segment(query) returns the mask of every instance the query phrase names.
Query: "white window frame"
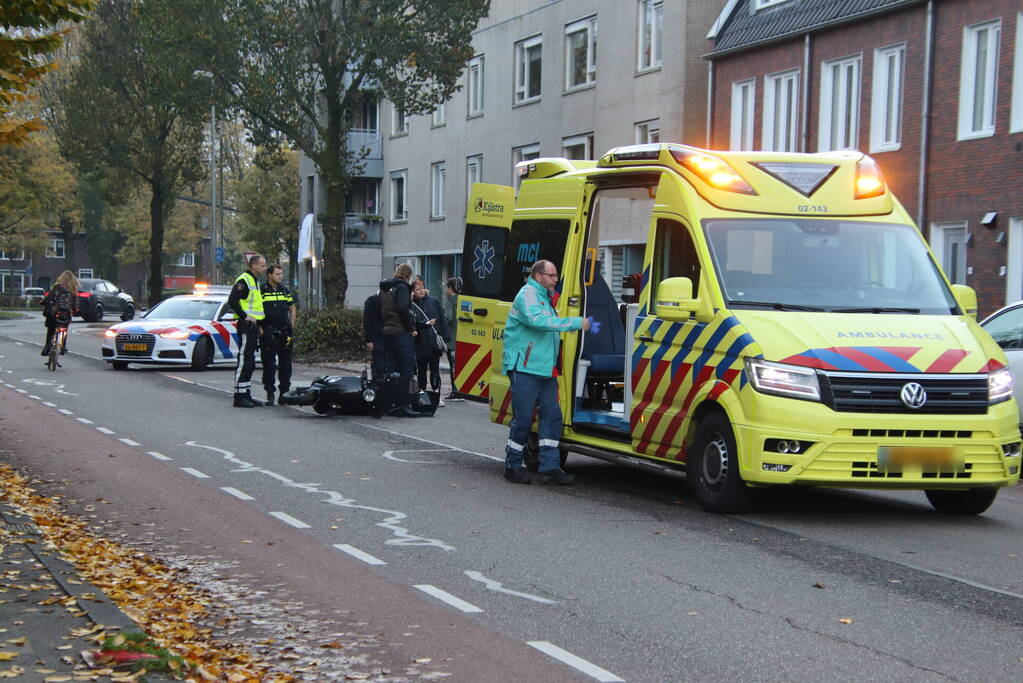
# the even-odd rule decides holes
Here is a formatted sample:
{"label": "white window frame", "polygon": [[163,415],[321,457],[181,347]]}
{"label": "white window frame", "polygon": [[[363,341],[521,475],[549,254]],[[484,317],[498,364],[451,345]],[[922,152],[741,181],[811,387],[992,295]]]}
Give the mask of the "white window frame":
{"label": "white window frame", "polygon": [[431,218],[444,218],[445,214],[444,204],[445,200],[446,170],[446,163],[442,161],[431,165]]}
{"label": "white window frame", "polygon": [[484,55],[479,55],[468,61],[466,80],[467,104],[467,116],[472,117],[484,114],[485,80],[485,60]]}
{"label": "white window frame", "polygon": [[[970,234],[968,221],[953,221],[932,223],[930,231],[930,245],[936,261],[939,266],[954,285],[954,273],[950,274],[946,266],[945,240],[947,232],[962,230],[968,239]],[[968,277],[969,273],[969,260],[967,256],[967,250],[963,249],[962,257],[966,260],[963,266],[963,271]]]}
{"label": "white window frame", "polygon": [[[542,34],[517,42],[515,47],[514,105],[533,103],[540,100],[542,95],[543,43]],[[541,76],[536,95],[529,95],[532,83],[530,79],[529,60],[530,52],[535,48],[539,48]]]}
{"label": "white window frame", "polygon": [[431,123],[432,127],[440,127],[446,125],[446,103],[439,103],[432,113]]}
{"label": "white window frame", "polygon": [[1023,132],[1023,11],[1016,15],[1016,30],[1015,45],[1010,122],[1010,133]]}
{"label": "white window frame", "polygon": [[[767,151],[783,151],[794,152],[798,150],[797,128],[799,111],[800,69],[787,70],[764,76],[764,98],[762,128],[762,150]],[[775,139],[779,131],[777,118],[779,113],[789,115],[786,132],[790,145],[780,146],[780,141]],[[779,89],[785,96],[786,84],[791,82],[787,100],[788,112],[781,109],[786,103],[779,100]]]}
{"label": "white window frame", "polygon": [[862,53],[854,56],[821,62],[821,74],[819,120],[818,151],[822,152],[846,149],[856,149],[858,145],[862,60]]}
{"label": "white window frame", "polygon": [[65,258],[65,244],[63,238],[49,238],[47,242],[45,257],[48,258]]}
{"label": "white window frame", "polygon": [[567,137],[562,139],[562,155],[566,158],[573,159],[569,155],[568,148],[583,145],[583,160],[593,160],[593,150],[594,136],[592,132],[590,133]]}
{"label": "white window frame", "polygon": [[396,105],[392,105],[392,137],[408,135],[410,126],[410,117],[405,113],[404,109]]}
{"label": "white window frame", "polygon": [[90,279],[95,277],[93,268],[80,268],[78,270],[77,277],[80,279]]}
{"label": "white window frame", "polygon": [[645,121],[635,123],[635,140],[636,144],[649,144],[658,143],[660,139],[659,117]]}
{"label": "white window frame", "polygon": [[512,178],[514,186],[517,190],[520,184],[520,180],[518,174],[516,173],[515,166],[522,161],[538,158],[540,155],[540,143],[533,143],[535,144],[526,145],[513,148],[512,155],[513,162],[512,169]]}
{"label": "white window frame", "polygon": [[23,248],[21,250],[19,256],[13,256],[16,252],[12,249],[6,249],[0,248],[0,260],[25,260],[25,252]]}
{"label": "white window frame", "polygon": [[663,6],[663,0],[639,0],[638,27],[638,46],[637,67],[640,72],[656,69],[662,65]]}
{"label": "white window frame", "polygon": [[194,252],[185,252],[180,254],[177,261],[173,265],[181,267],[194,267],[195,263],[195,256]]}
{"label": "white window frame", "polygon": [[755,95],[756,79],[732,82],[730,149],[749,151],[754,149],[755,101]]}
{"label": "white window frame", "polygon": [[903,102],[906,44],[902,43],[896,45],[874,49],[871,106],[870,145],[871,152],[895,151],[901,149],[901,135],[903,116]]}
{"label": "white window frame", "polygon": [[[595,83],[596,77],[596,56],[597,16],[592,16],[566,25],[565,31],[565,91],[571,91],[586,88]],[[575,71],[574,54],[572,48],[571,37],[581,33],[585,34],[586,54],[585,75],[583,81],[576,83],[571,82]]]}
{"label": "white window frame", "polygon": [[[995,131],[1001,19],[997,19],[964,27],[962,48],[959,101],[958,140],[965,140],[993,136]],[[982,47],[980,33],[987,30],[983,47],[986,51],[984,64],[978,64],[977,57],[978,50]],[[978,104],[981,108],[979,125],[975,119]],[[978,68],[983,71],[978,80]]]}
{"label": "white window frame", "polygon": [[482,182],[482,174],[483,154],[472,155],[466,158],[466,199],[471,196],[473,183]]}
{"label": "white window frame", "polygon": [[1023,217],[1015,217],[1009,219],[1007,254],[1006,293],[1005,303],[1009,304],[1023,298]]}
{"label": "white window frame", "polygon": [[[408,219],[408,206],[407,202],[408,188],[408,169],[403,169],[390,172],[390,202],[391,206],[390,217],[390,222],[406,222]],[[400,179],[400,191],[395,187]]]}

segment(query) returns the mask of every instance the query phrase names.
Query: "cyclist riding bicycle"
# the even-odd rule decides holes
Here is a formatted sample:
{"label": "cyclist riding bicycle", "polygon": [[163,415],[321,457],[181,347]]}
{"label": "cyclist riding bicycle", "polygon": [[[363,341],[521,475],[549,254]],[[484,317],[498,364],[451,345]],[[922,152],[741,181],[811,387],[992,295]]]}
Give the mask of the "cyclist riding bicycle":
{"label": "cyclist riding bicycle", "polygon": [[[65,270],[46,294],[42,302],[46,327],[46,340],[41,355],[48,356],[56,327],[68,327],[72,317],[78,311],[78,280],[70,270]],[[60,354],[66,353],[66,339]]]}

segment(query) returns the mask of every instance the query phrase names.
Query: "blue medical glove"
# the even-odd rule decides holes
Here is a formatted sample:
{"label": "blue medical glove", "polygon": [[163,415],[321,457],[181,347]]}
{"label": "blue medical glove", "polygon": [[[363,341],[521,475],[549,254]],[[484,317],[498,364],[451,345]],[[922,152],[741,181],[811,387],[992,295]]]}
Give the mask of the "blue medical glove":
{"label": "blue medical glove", "polygon": [[602,324],[601,322],[595,320],[592,316],[588,316],[587,319],[590,324],[589,332],[597,335],[600,331]]}

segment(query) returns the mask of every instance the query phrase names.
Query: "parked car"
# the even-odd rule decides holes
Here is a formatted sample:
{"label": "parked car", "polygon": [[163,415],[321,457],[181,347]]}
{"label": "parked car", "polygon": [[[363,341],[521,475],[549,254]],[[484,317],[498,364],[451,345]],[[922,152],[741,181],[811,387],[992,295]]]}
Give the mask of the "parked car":
{"label": "parked car", "polygon": [[981,322],[981,326],[991,335],[994,340],[1003,350],[1009,362],[1010,372],[1013,378],[1013,390],[1017,403],[1020,407],[1020,423],[1023,424],[1023,301],[1018,301],[1000,309]]}
{"label": "parked car", "polygon": [[40,287],[25,287],[22,294],[22,299],[26,306],[32,306],[40,304],[45,295],[45,290]]}
{"label": "parked car", "polygon": [[86,321],[97,322],[102,321],[107,313],[118,314],[122,321],[134,319],[136,310],[134,299],[120,288],[108,280],[92,278],[79,279],[79,309],[81,317]]}

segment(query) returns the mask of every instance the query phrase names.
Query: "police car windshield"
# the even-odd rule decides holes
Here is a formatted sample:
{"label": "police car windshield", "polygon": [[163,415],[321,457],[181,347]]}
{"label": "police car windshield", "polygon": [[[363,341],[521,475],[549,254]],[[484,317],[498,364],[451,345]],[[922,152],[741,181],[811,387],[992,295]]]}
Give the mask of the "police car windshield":
{"label": "police car windshield", "polygon": [[188,297],[173,297],[158,304],[145,315],[146,319],[188,319],[213,320],[223,301],[218,300]]}
{"label": "police car windshield", "polygon": [[839,311],[869,314],[946,314],[958,312],[958,306],[950,290],[939,274],[916,230],[908,225],[848,221],[837,219],[766,219],[705,220],[704,228],[723,290],[731,306],[742,309],[744,301],[751,302],[749,307],[764,307],[752,302],[769,302],[788,307],[811,306],[823,311]]}

